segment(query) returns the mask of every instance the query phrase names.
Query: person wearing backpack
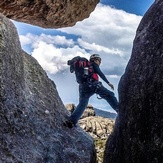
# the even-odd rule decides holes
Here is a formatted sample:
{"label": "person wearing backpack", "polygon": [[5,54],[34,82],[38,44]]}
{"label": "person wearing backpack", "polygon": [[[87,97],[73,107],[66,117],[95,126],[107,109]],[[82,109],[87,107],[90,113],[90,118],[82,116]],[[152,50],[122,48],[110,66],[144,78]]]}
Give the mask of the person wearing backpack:
{"label": "person wearing backpack", "polygon": [[[67,121],[65,122],[64,123],[65,126],[71,128],[75,126],[82,115],[85,109],[88,104],[89,98],[96,93],[97,94],[102,98],[106,100],[114,110],[118,113],[118,102],[113,92],[104,87],[100,81],[98,80],[98,76],[100,76],[102,80],[106,82],[111,89],[114,90],[114,86],[109,82],[103,73],[100,69],[101,58],[98,54],[94,54],[90,56],[90,61],[89,59],[88,63],[85,61],[81,62],[80,57],[75,57],[73,60],[69,61],[68,60],[68,65],[72,65],[70,66],[70,70],[71,72],[75,71],[77,81],[79,84],[79,103],[76,108],[71,115]],[[79,73],[79,68],[81,64],[84,68],[83,69],[84,76]],[[75,69],[74,65],[79,65],[76,71],[73,69]],[[87,68],[86,66],[87,64]]]}

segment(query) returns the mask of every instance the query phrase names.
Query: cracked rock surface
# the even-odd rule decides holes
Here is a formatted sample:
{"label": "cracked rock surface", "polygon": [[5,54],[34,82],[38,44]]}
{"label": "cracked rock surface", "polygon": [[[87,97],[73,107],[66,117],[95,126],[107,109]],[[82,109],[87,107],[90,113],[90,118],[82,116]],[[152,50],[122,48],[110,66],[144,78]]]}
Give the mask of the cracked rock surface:
{"label": "cracked rock surface", "polygon": [[5,0],[1,0],[0,5],[0,13],[11,19],[22,22],[38,26],[45,28],[56,28],[67,27],[75,25],[77,21],[81,21],[86,18],[88,18],[90,14],[95,8],[99,0],[11,0],[9,1]]}

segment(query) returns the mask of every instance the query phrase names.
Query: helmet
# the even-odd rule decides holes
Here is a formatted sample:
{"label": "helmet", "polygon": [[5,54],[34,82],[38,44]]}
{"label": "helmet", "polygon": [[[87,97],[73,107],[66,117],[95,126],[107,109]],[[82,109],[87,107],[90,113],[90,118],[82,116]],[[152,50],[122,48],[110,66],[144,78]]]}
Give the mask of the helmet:
{"label": "helmet", "polygon": [[100,58],[99,54],[92,54],[90,57],[90,61],[92,61],[96,59],[100,59],[101,61],[101,56]]}

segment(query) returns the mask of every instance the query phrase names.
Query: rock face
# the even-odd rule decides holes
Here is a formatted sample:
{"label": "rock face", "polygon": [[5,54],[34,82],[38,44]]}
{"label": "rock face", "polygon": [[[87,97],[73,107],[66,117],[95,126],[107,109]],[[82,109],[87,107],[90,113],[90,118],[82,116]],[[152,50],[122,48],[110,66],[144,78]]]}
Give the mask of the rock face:
{"label": "rock face", "polygon": [[125,72],[120,81],[119,86],[119,98],[120,102],[119,107],[119,115],[117,119],[113,134],[110,137],[107,142],[104,163],[139,163],[143,162],[150,163],[161,163],[163,160],[163,29],[163,5],[162,0],[156,0],[155,2],[148,11],[143,18],[137,30],[136,36],[134,42],[132,54],[131,58],[128,64]]}
{"label": "rock face", "polygon": [[111,134],[114,124],[114,120],[110,119],[97,116],[89,116],[91,117],[87,117],[79,120],[79,125],[88,133],[95,139],[96,138],[105,139]]}
{"label": "rock face", "polygon": [[35,25],[46,28],[59,28],[63,27],[72,26],[78,21],[80,21],[88,17],[89,17],[90,13],[94,10],[99,0],[63,0],[54,0],[56,1],[50,0],[12,0],[12,3],[11,1],[1,0],[0,5],[0,13],[2,13],[7,17],[14,20],[19,21],[30,24]]}
{"label": "rock face", "polygon": [[[88,133],[95,139],[97,138],[102,139],[106,139],[111,133],[112,132],[115,121],[112,119],[110,119],[102,117],[95,115],[95,113],[94,109],[92,105],[88,105],[80,119],[79,122],[80,127]],[[70,113],[72,113],[76,107],[74,104],[68,104],[65,106]]]}
{"label": "rock face", "polygon": [[92,138],[85,133],[80,127],[73,128],[72,130],[63,126],[63,122],[68,118],[68,113],[58,95],[55,84],[49,79],[44,71],[34,58],[22,51],[20,45],[16,30],[13,24],[4,16],[0,15],[0,163],[6,163],[8,162],[13,163],[17,162],[22,163],[44,163],[42,162],[51,163],[58,163],[62,162],[68,163],[73,162],[80,163],[84,162],[89,163],[96,163],[96,157]]}
{"label": "rock face", "polygon": [[[88,133],[94,140],[95,147],[96,149],[97,161],[98,163],[102,163],[103,159],[104,152],[105,148],[105,144],[108,137],[111,133],[112,132],[115,121],[115,120],[107,118],[102,117],[95,115],[95,113],[94,109],[92,105],[88,105],[79,121],[79,123],[80,127]],[[66,108],[72,113],[76,106],[73,104],[68,104],[67,103]],[[105,114],[108,114],[108,112],[105,112]]]}
{"label": "rock face", "polygon": [[[88,105],[83,114],[81,117],[81,119],[87,117],[91,116],[95,116],[95,112],[93,106],[89,105]],[[75,104],[68,104],[64,106],[66,107],[68,111],[70,111],[71,114],[75,109],[76,108]]]}

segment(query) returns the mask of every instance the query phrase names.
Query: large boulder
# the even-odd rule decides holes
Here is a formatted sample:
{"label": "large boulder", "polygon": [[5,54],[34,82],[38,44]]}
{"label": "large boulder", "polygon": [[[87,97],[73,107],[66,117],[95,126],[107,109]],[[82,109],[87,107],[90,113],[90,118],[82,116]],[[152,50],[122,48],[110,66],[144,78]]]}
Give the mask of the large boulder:
{"label": "large boulder", "polygon": [[79,127],[71,129],[64,127],[63,122],[68,118],[69,114],[62,102],[59,96],[54,82],[50,80],[45,72],[34,58],[24,52],[21,48],[16,29],[10,20],[0,14],[0,163],[14,163],[19,162],[23,163],[27,162],[32,163],[41,163],[45,162],[50,163],[68,163],[72,162],[81,163],[96,163],[96,157],[93,139]]}
{"label": "large boulder", "polygon": [[144,16],[137,30],[137,31],[133,46],[132,54],[124,74],[121,79],[119,85],[119,114],[115,124],[114,131],[109,138],[106,145],[106,149],[105,154],[104,163],[140,163],[144,162],[149,163],[161,163],[163,160],[163,4],[162,0],[156,0],[155,2],[147,12]]}
{"label": "large boulder", "polygon": [[89,17],[90,13],[94,10],[99,0],[63,0],[54,0],[56,1],[50,0],[15,0],[9,1],[5,0],[1,0],[0,5],[0,13],[2,13],[7,17],[14,20],[19,21],[30,24],[46,28],[58,28],[71,26],[75,25],[77,21],[80,21],[88,17]]}
{"label": "large boulder", "polygon": [[[95,114],[96,114],[94,109],[92,105],[88,105],[85,110],[81,117],[81,119],[87,117],[91,116],[95,116]],[[75,104],[66,104],[65,106],[70,113],[70,114],[74,111],[76,107]]]}
{"label": "large boulder", "polygon": [[[114,119],[106,118],[96,115],[95,110],[94,112],[94,107],[92,105],[88,105],[85,110],[79,121],[79,123],[80,127],[88,133],[95,139],[97,138],[101,139],[105,139],[111,134],[115,121]],[[71,114],[74,110],[76,108],[75,104],[67,104],[65,106],[70,113]],[[105,114],[110,114],[107,112],[105,112]]]}
{"label": "large boulder", "polygon": [[82,128],[88,133],[95,139],[97,138],[101,139],[105,139],[111,134],[114,124],[114,120],[106,118],[105,118],[98,116],[88,116],[90,117],[86,117],[79,120],[79,124],[81,127]]}

